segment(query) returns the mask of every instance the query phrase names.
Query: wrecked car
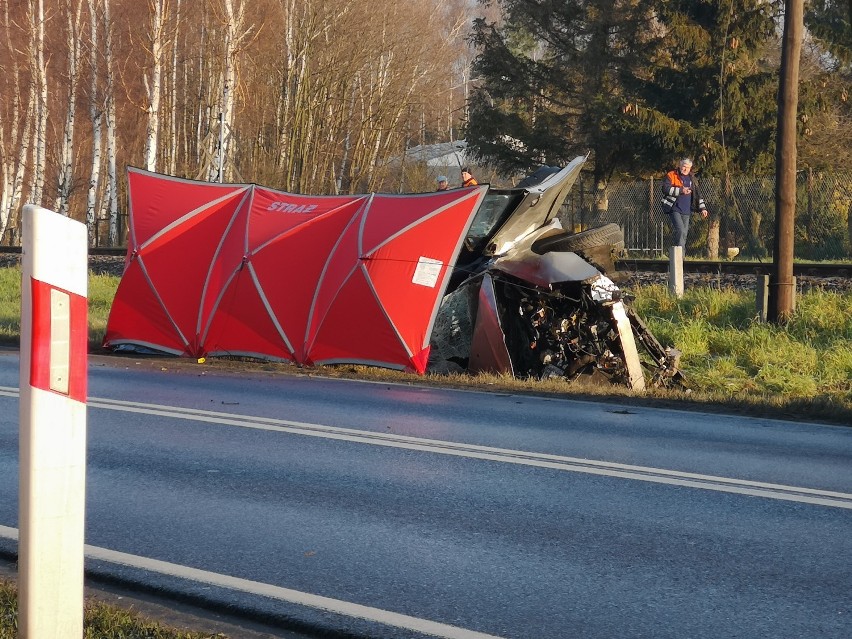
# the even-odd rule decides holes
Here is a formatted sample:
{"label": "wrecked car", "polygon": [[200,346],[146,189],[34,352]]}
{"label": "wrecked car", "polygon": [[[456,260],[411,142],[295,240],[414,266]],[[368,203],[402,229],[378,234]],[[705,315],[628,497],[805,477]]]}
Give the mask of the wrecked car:
{"label": "wrecked car", "polygon": [[683,386],[684,378],[678,367],[679,352],[661,345],[631,307],[616,282],[615,258],[625,250],[623,232],[615,223],[572,234],[563,229],[557,214],[580,172],[586,158],[578,157],[562,170],[544,167],[512,189],[489,189],[469,229],[432,332],[429,370],[436,372],[468,371],[472,373],[487,372],[542,379],[560,378],[624,385],[638,391],[650,386]]}

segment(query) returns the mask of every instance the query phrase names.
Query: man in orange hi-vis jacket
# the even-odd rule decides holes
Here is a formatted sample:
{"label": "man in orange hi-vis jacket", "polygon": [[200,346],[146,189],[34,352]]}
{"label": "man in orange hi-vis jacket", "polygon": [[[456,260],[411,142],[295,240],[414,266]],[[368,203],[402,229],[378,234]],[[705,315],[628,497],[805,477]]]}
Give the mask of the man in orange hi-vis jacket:
{"label": "man in orange hi-vis jacket", "polygon": [[672,230],[672,245],[685,247],[687,239],[690,217],[696,211],[704,218],[708,217],[709,213],[703,199],[699,194],[697,181],[691,173],[693,164],[691,159],[683,158],[679,163],[678,169],[668,172],[663,180],[662,191],[662,211],[668,215]]}

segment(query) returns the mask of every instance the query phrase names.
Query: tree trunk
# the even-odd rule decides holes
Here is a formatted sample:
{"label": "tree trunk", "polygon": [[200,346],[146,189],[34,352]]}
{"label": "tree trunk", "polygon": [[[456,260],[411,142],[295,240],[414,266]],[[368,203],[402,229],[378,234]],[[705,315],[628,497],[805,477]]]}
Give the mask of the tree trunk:
{"label": "tree trunk", "polygon": [[712,215],[708,221],[708,232],[706,254],[708,259],[719,259],[720,240],[721,218],[717,215]]}
{"label": "tree trunk", "polygon": [[173,43],[169,74],[170,84],[168,92],[168,115],[167,138],[165,146],[165,172],[173,176],[176,172],[179,149],[177,134],[178,108],[177,103],[178,85],[177,81],[178,65],[178,51],[179,31],[182,23],[181,18],[181,0],[176,0],[175,9],[174,30],[172,36]]}
{"label": "tree trunk", "polygon": [[753,209],[750,221],[750,228],[751,236],[750,245],[757,251],[759,255],[765,255],[765,245],[763,239],[760,234],[760,230],[763,214],[759,211]]}
{"label": "tree trunk", "polygon": [[598,177],[595,182],[595,194],[594,198],[595,214],[594,224],[600,224],[604,223],[608,215],[609,204],[608,197],[608,184],[606,179]]}
{"label": "tree trunk", "polygon": [[850,245],[852,247],[852,204],[851,202],[847,210],[847,221],[848,237]]}
{"label": "tree trunk", "polygon": [[97,196],[100,185],[100,176],[102,160],[103,114],[102,101],[98,79],[100,75],[99,55],[100,45],[98,37],[98,29],[100,17],[100,8],[98,0],[89,0],[90,41],[91,45],[89,58],[90,62],[90,82],[89,113],[92,129],[92,158],[87,195],[86,218],[89,246],[95,246],[98,242],[98,215]]}
{"label": "tree trunk", "polygon": [[106,73],[105,105],[106,115],[107,159],[107,198],[109,226],[109,246],[118,246],[120,242],[120,224],[118,208],[117,144],[116,133],[117,128],[115,98],[115,78],[113,64],[113,27],[111,19],[111,0],[103,0],[103,21],[105,33],[104,62]]}
{"label": "tree trunk", "polygon": [[23,196],[25,176],[35,133],[35,119],[37,96],[35,92],[31,90],[28,100],[21,143],[17,156],[12,193],[9,203],[9,216],[7,223],[10,230],[10,244],[17,244],[19,237],[19,213]]}
{"label": "tree trunk", "polygon": [[245,42],[254,29],[253,25],[246,26],[244,0],[237,0],[236,6],[233,0],[222,0],[224,5],[224,38],[222,68],[220,80],[221,92],[219,103],[220,140],[211,170],[211,174],[216,174],[218,181],[233,182],[234,164],[231,148],[233,138],[236,83],[238,72],[238,57]]}
{"label": "tree trunk", "polygon": [[147,92],[146,117],[146,137],[144,157],[145,168],[150,171],[156,171],[160,123],[160,106],[162,91],[162,80],[163,60],[166,40],[164,31],[166,26],[167,0],[148,0],[151,12],[149,27],[151,65],[150,74],[143,76]]}
{"label": "tree trunk", "polygon": [[[8,2],[4,3],[3,24],[5,39],[3,46],[9,47],[2,52],[12,61],[11,72],[5,75],[7,96],[11,96],[12,104],[9,129],[9,137],[5,139],[4,127],[0,127],[0,158],[2,158],[2,180],[0,198],[0,240],[8,233],[8,244],[14,244],[17,240],[17,218],[23,191],[24,175],[27,165],[33,133],[33,119],[35,94],[32,90],[27,94],[22,84],[21,71],[17,56],[14,55]],[[23,108],[25,100],[27,107]]]}
{"label": "tree trunk", "polygon": [[42,204],[45,176],[46,152],[46,142],[48,111],[47,99],[48,95],[47,70],[44,52],[45,33],[44,24],[44,0],[31,0],[29,13],[30,41],[30,56],[32,92],[35,98],[34,110],[35,124],[35,137],[32,156],[32,162],[30,174],[29,201],[37,206]]}
{"label": "tree trunk", "polygon": [[68,85],[66,115],[60,154],[60,165],[58,169],[58,176],[57,193],[55,201],[55,209],[59,213],[68,217],[69,211],[69,199],[73,188],[74,174],[74,150],[77,97],[77,89],[79,74],[79,65],[81,54],[81,23],[83,2],[78,0],[73,7],[73,0],[69,0],[65,7],[67,11],[67,31],[68,73],[67,77]]}

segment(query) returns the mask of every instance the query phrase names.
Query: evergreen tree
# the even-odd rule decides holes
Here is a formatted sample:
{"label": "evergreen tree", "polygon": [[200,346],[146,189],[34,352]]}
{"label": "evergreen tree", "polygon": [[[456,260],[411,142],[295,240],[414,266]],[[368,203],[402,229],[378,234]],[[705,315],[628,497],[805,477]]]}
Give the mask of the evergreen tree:
{"label": "evergreen tree", "polygon": [[848,0],[811,0],[806,6],[805,23],[810,33],[831,55],[833,59],[829,63],[829,67],[835,70],[849,72],[852,65],[852,3]]}
{"label": "evergreen tree", "polygon": [[776,122],[777,78],[777,33],[772,4],[761,0],[662,0],[658,3],[660,21],[671,44],[653,72],[653,81],[647,85],[644,97],[648,109],[646,119],[650,125],[660,116],[675,121],[680,148],[669,146],[670,155],[685,153],[696,156],[704,170],[718,175],[730,171],[761,174],[771,170],[774,156],[773,141]]}
{"label": "evergreen tree", "polygon": [[[838,166],[848,166],[852,159],[852,74],[852,0],[812,0],[806,7],[805,23],[818,49],[815,55],[818,71],[813,81],[809,83],[808,91],[816,95],[817,108],[805,113],[804,142],[800,157],[808,167],[809,187],[816,177],[810,169],[836,171]],[[836,237],[845,234],[847,246],[852,245],[852,206],[848,191],[841,189],[828,194],[831,200],[822,206],[803,206],[808,216],[819,210],[824,216],[817,225],[815,217],[811,219],[808,229],[834,228]],[[818,245],[825,246],[829,242],[819,237]]]}
{"label": "evergreen tree", "polygon": [[473,69],[481,83],[470,99],[470,119],[465,136],[475,152],[507,174],[526,171],[540,164],[563,164],[578,154],[591,153],[596,181],[603,182],[616,170],[629,170],[645,164],[657,141],[629,118],[631,85],[645,76],[661,40],[650,3],[633,0],[499,0],[505,20],[501,25],[480,20],[475,21],[473,40],[480,52]]}
{"label": "evergreen tree", "polygon": [[476,21],[473,40],[481,52],[474,67],[482,87],[473,94],[467,137],[472,148],[507,172],[526,169],[538,162],[562,162],[577,153],[591,151],[598,181],[617,173],[656,173],[683,152],[697,156],[706,170],[768,171],[772,163],[777,83],[777,34],[772,2],[756,0],[501,0],[506,23],[499,25]]}
{"label": "evergreen tree", "polygon": [[801,114],[803,137],[800,156],[801,164],[814,169],[834,169],[839,165],[848,165],[852,158],[852,81],[852,3],[847,4],[847,0],[812,0],[806,5],[805,20],[812,46],[809,52],[806,69],[808,73],[802,84],[801,93],[805,96],[806,102]]}

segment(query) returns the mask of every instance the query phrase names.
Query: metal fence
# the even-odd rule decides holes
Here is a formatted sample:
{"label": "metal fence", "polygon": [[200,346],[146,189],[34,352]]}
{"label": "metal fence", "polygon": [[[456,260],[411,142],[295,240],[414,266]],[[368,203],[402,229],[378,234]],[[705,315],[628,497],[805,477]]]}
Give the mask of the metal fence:
{"label": "metal fence", "polygon": [[[717,178],[699,176],[700,189],[711,215],[708,219],[692,216],[686,255],[698,258],[725,259],[735,254],[739,260],[766,260],[772,258],[775,228],[774,177],[735,177],[728,181]],[[606,223],[618,223],[624,231],[626,248],[632,257],[659,257],[667,254],[671,241],[671,233],[667,218],[660,207],[662,179],[610,183],[605,191],[596,191],[588,179],[580,179],[560,212],[560,217],[565,228],[579,231]],[[852,262],[852,172],[833,173],[800,172],[797,177],[797,195],[795,229],[795,258],[804,261],[829,261]]]}

